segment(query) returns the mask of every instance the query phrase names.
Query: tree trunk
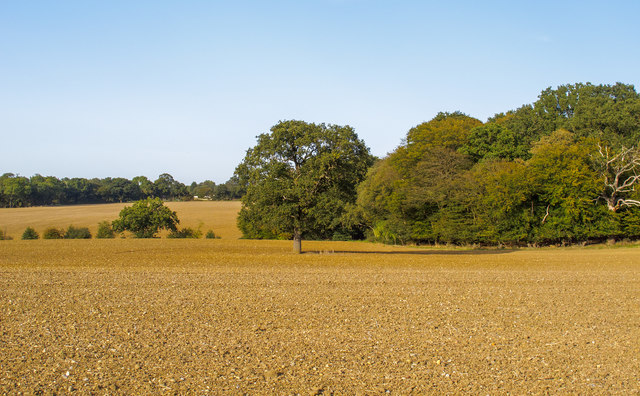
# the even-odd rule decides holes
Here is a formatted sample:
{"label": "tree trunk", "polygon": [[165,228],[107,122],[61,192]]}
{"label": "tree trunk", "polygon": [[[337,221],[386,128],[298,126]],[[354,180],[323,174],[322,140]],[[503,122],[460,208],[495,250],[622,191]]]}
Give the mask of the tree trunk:
{"label": "tree trunk", "polygon": [[301,233],[298,229],[294,231],[293,244],[293,251],[296,255],[301,253]]}

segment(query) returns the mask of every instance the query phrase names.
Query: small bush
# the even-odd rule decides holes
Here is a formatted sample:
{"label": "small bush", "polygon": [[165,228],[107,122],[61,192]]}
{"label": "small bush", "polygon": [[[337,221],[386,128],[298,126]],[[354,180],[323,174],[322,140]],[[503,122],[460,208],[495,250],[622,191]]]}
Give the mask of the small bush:
{"label": "small bush", "polygon": [[6,233],[1,230],[0,231],[0,240],[10,240],[14,239],[10,236],[6,235]]}
{"label": "small bush", "polygon": [[350,235],[344,232],[337,231],[333,233],[332,240],[335,241],[351,241],[352,239]]}
{"label": "small bush", "polygon": [[98,224],[98,230],[96,236],[96,238],[105,239],[110,239],[115,238],[115,232],[113,231],[111,223],[107,221],[103,221]]}
{"label": "small bush", "polygon": [[91,239],[92,235],[87,227],[81,227],[77,228],[71,225],[70,225],[67,230],[64,236],[65,239]]}
{"label": "small bush", "polygon": [[220,239],[220,237],[216,236],[213,230],[208,230],[205,236],[206,239]]}
{"label": "small bush", "polygon": [[166,237],[171,238],[191,238],[195,239],[199,238],[203,235],[202,234],[200,230],[194,230],[191,228],[186,227],[179,230],[173,231]]}
{"label": "small bush", "polygon": [[43,239],[63,239],[64,237],[65,232],[62,230],[51,227],[46,229],[43,235]]}
{"label": "small bush", "polygon": [[39,239],[39,234],[30,226],[26,228],[22,235],[22,240],[32,240]]}

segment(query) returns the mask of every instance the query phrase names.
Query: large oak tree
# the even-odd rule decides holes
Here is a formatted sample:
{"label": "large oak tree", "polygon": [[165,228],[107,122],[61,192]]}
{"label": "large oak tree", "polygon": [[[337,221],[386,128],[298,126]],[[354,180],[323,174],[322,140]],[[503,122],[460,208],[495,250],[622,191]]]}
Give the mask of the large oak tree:
{"label": "large oak tree", "polygon": [[258,136],[256,146],[248,150],[243,161],[236,170],[236,174],[246,190],[238,220],[239,227],[246,238],[289,238],[294,240],[294,252],[301,253],[301,238],[328,239],[344,227],[341,221],[346,205],[354,203],[356,199],[356,187],[364,178],[368,169],[374,162],[369,150],[350,126],[317,124],[292,120],[280,122],[271,128],[271,132]]}

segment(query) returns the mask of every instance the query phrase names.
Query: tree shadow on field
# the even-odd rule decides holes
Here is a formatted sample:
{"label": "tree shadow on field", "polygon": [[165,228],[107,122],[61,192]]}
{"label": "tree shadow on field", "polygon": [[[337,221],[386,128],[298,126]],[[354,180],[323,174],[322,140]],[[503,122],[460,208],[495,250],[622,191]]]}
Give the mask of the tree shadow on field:
{"label": "tree shadow on field", "polygon": [[478,249],[476,250],[426,250],[404,251],[359,251],[355,250],[351,251],[339,250],[314,250],[304,251],[303,254],[369,254],[392,255],[491,255],[513,253],[519,249]]}

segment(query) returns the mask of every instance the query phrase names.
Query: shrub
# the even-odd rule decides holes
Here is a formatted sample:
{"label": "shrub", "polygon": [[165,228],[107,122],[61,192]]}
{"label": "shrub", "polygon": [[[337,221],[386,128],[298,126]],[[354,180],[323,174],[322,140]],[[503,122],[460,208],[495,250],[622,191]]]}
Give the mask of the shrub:
{"label": "shrub", "polygon": [[64,236],[65,239],[91,239],[92,235],[87,227],[81,227],[77,228],[71,225],[70,225],[67,230]]}
{"label": "shrub", "polygon": [[221,237],[216,236],[213,230],[208,230],[205,236],[206,239],[218,239]]}
{"label": "shrub", "polygon": [[167,237],[170,238],[191,238],[196,239],[201,237],[203,233],[199,230],[194,230],[191,228],[186,227],[179,230],[172,231]]}
{"label": "shrub", "polygon": [[43,239],[63,239],[64,237],[65,232],[63,230],[52,227],[46,229],[43,235]]}
{"label": "shrub", "polygon": [[10,240],[14,239],[10,236],[6,235],[6,233],[1,230],[0,231],[0,240]]}
{"label": "shrub", "polygon": [[176,212],[171,210],[158,198],[148,198],[143,200],[137,201],[130,207],[126,207],[121,210],[118,218],[112,222],[113,230],[119,232],[130,231],[138,238],[153,238],[160,229],[165,229],[173,231],[177,230],[177,225],[179,222]]}
{"label": "shrub", "polygon": [[26,228],[22,235],[22,240],[32,240],[39,239],[39,234],[30,226]]}
{"label": "shrub", "polygon": [[113,230],[110,222],[106,221],[103,221],[98,224],[98,230],[96,236],[96,238],[104,239],[108,239],[115,238],[115,234],[114,230]]}
{"label": "shrub", "polygon": [[335,241],[348,241],[352,240],[351,236],[345,232],[337,231],[333,233],[332,240]]}

